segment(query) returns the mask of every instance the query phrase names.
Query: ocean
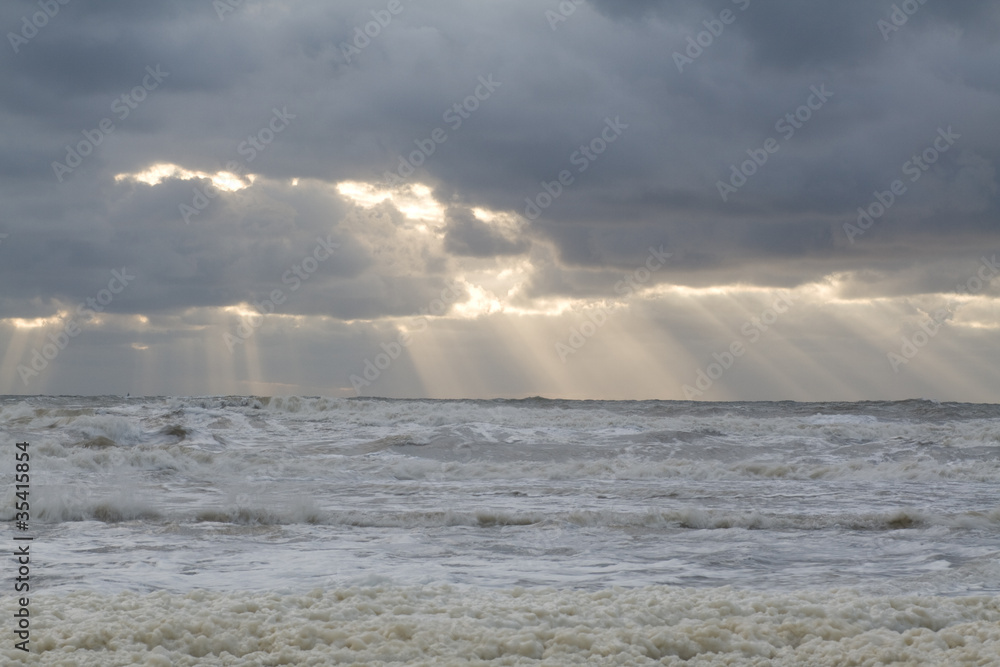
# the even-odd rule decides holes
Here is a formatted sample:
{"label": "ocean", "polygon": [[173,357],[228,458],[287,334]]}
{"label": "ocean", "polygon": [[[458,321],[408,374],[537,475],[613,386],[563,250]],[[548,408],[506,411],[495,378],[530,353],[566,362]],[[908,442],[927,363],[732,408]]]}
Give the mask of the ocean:
{"label": "ocean", "polygon": [[[0,425],[8,548],[15,553],[15,537],[30,537],[30,592],[13,594],[17,558],[7,558],[0,661],[12,665],[572,665],[1000,665],[1000,406],[929,402],[797,403],[617,402],[545,400],[421,400],[225,397],[32,397],[0,396]],[[30,518],[26,532],[15,528],[15,442],[30,443]],[[30,598],[30,653],[14,648],[19,595]]]}

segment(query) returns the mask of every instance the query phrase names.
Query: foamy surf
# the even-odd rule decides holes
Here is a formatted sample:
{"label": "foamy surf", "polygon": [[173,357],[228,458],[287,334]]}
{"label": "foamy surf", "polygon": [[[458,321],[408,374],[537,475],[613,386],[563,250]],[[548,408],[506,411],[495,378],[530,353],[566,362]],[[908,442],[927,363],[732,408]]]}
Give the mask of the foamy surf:
{"label": "foamy surf", "polygon": [[[389,665],[725,665],[729,666],[958,665],[995,665],[1000,657],[1000,601],[994,597],[869,597],[845,590],[778,595],[729,589],[690,589],[650,587],[589,592],[546,589],[481,590],[456,587],[401,587],[382,584],[338,590],[318,590],[302,595],[192,592],[184,595],[166,593],[105,595],[92,592],[37,596],[33,603],[36,653],[27,657],[5,645],[0,651],[8,665],[76,665],[80,667],[226,665],[319,665],[342,664]],[[0,612],[9,619],[14,607],[5,599]]]}

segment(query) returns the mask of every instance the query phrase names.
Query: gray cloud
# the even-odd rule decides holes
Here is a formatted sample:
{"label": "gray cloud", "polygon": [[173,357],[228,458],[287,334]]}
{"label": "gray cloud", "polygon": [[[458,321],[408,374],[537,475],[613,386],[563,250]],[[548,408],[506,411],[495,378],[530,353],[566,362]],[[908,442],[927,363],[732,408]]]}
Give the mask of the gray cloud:
{"label": "gray cloud", "polygon": [[478,220],[470,210],[451,207],[446,212],[445,248],[454,255],[484,258],[488,257],[523,254],[530,248],[529,242],[523,239],[511,240],[482,221]]}
{"label": "gray cloud", "polygon": [[[455,274],[481,269],[485,260],[531,263],[518,299],[609,298],[620,275],[642,264],[650,246],[669,248],[675,260],[654,275],[652,283],[696,287],[734,284],[787,289],[842,274],[852,299],[952,291],[954,279],[999,241],[997,192],[1000,10],[994,2],[926,3],[886,41],[877,27],[894,3],[751,2],[744,12],[734,3],[593,0],[552,30],[543,13],[556,2],[465,3],[452,0],[409,2],[356,54],[343,50],[386,4],[248,1],[220,20],[210,2],[174,0],[166,3],[70,2],[15,53],[7,39],[0,62],[0,119],[5,129],[0,160],[0,233],[10,234],[0,245],[0,318],[42,318],[96,293],[114,268],[129,267],[139,277],[108,309],[113,313],[176,317],[189,310],[231,307],[283,288],[289,294],[282,314],[327,317],[355,341],[349,322],[417,315]],[[379,182],[438,128],[448,135],[407,181],[427,184],[447,214],[442,226],[420,233],[396,203],[364,207],[333,189],[341,181]],[[219,194],[186,225],[177,209],[208,181],[174,177],[154,186],[114,178],[161,162],[213,174],[234,160],[258,179],[251,188]],[[851,240],[843,228],[903,174],[904,164],[932,145],[940,127],[962,135],[864,234]],[[478,220],[474,207],[516,215],[566,169],[574,178],[540,215],[513,230]],[[707,21],[728,7],[737,18],[681,72],[673,60]],[[292,294],[282,276],[311,253],[319,237],[338,243],[341,249]],[[51,167],[108,117],[115,129],[60,183]],[[781,147],[724,202],[717,187],[771,137]],[[141,84],[148,66],[160,66],[170,75],[123,119],[112,110],[116,99]],[[824,85],[835,94],[785,139],[775,124],[807,102],[811,87]],[[617,116],[629,127],[582,171],[574,158]],[[249,161],[240,147],[265,128],[276,106],[296,117]],[[472,94],[484,75],[503,83],[455,128],[445,113]],[[21,0],[0,7],[0,27],[16,34],[39,5]]]}

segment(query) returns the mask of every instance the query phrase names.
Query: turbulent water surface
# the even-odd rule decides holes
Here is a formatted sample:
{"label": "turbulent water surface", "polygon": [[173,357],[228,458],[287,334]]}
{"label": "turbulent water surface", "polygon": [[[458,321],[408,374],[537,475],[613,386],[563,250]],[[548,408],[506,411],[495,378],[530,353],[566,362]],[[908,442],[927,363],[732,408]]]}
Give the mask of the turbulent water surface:
{"label": "turbulent water surface", "polygon": [[[35,637],[47,654],[0,653],[18,661],[73,653],[79,664],[128,664],[136,655],[170,664],[277,664],[284,649],[300,664],[355,660],[369,663],[450,659],[528,664],[536,660],[641,665],[687,659],[828,664],[889,649],[902,661],[1000,656],[996,626],[1000,616],[1000,406],[908,402],[839,404],[522,401],[408,401],[359,399],[216,397],[212,398],[6,397],[0,400],[4,477],[13,479],[13,442],[31,442],[33,592],[54,609],[77,610],[60,619],[39,608]],[[101,632],[94,614],[112,617],[130,604],[137,610],[114,623],[125,634],[109,649],[114,633],[81,650],[72,638]],[[242,625],[251,617],[274,616],[272,606],[286,610],[269,628]],[[2,517],[13,519],[14,489],[8,484]],[[162,632],[208,613],[204,624]]]}

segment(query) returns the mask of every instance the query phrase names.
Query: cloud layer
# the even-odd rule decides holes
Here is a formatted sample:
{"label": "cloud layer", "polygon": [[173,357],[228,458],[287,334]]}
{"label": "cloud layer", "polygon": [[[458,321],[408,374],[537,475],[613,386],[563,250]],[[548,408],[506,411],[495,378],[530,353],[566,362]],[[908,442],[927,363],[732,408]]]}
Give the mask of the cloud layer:
{"label": "cloud layer", "polygon": [[[748,350],[760,368],[728,372],[704,398],[904,398],[914,386],[927,395],[978,397],[956,369],[948,387],[933,385],[931,367],[985,371],[962,359],[996,341],[996,282],[989,279],[969,296],[957,293],[1000,246],[996,164],[1000,153],[1000,8],[993,2],[836,3],[819,7],[784,1],[657,2],[395,1],[360,3],[177,0],[167,3],[49,3],[9,2],[0,11],[8,44],[1,60],[3,143],[1,155],[0,322],[6,392],[108,392],[136,383],[154,393],[354,393],[350,380],[404,330],[428,330],[362,391],[391,395],[522,395],[558,392],[578,397],[674,397],[772,294],[798,294],[808,301],[777,325],[788,353]],[[16,369],[122,267],[137,278],[105,305],[80,314],[83,333],[26,384]],[[914,381],[918,360],[894,369],[885,357],[918,329],[932,302],[952,303],[946,331],[925,354],[926,386]],[[601,335],[616,342],[603,353],[589,343],[562,360],[555,346],[592,307],[616,313]],[[277,289],[286,299],[234,347],[223,338]],[[661,382],[600,378],[611,369],[640,365],[642,356],[663,357]],[[662,246],[673,256],[627,295],[614,287]],[[176,361],[211,356],[217,377]],[[456,295],[438,314],[430,308],[452,284]],[[108,359],[132,377],[103,376]],[[812,360],[811,376],[804,374],[791,349]],[[1000,398],[987,374],[983,400]],[[337,251],[320,261],[313,252],[323,243]],[[469,374],[450,367],[465,355]]]}

